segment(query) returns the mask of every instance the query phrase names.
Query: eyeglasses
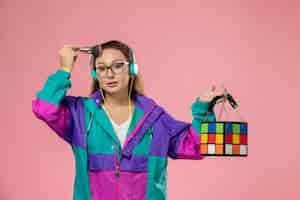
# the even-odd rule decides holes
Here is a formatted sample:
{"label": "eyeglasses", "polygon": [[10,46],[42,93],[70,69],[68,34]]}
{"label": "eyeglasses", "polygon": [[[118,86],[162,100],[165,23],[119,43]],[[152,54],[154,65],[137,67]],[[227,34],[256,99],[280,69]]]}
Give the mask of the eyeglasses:
{"label": "eyeglasses", "polygon": [[110,68],[114,74],[118,74],[123,73],[125,67],[124,66],[129,64],[129,62],[125,61],[116,61],[114,62],[109,66],[103,65],[105,64],[100,64],[95,67],[96,73],[100,76],[107,76],[107,73]]}

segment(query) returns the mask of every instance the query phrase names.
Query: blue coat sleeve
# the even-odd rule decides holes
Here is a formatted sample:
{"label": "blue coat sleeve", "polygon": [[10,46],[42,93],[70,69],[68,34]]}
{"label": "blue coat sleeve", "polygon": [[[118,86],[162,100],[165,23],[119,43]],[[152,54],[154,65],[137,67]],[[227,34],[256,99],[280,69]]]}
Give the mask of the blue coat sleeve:
{"label": "blue coat sleeve", "polygon": [[58,136],[71,145],[75,144],[79,146],[84,146],[83,135],[78,133],[84,132],[82,127],[84,126],[82,97],[68,96],[66,95],[67,91],[71,86],[70,78],[71,74],[61,69],[59,69],[54,73],[50,75],[44,84],[43,88],[36,93],[36,97],[32,101],[32,111],[36,117],[46,123]]}
{"label": "blue coat sleeve", "polygon": [[[182,121],[174,119],[169,113],[165,113],[162,120],[164,121],[164,126],[170,137],[169,141],[168,152],[168,156],[174,159],[185,159],[200,160],[204,157],[200,153],[200,132],[201,134],[200,126],[201,122],[205,119],[208,109],[208,103],[202,101],[197,98],[193,103],[191,107],[192,115],[193,116],[192,123]],[[213,110],[208,116],[205,121],[209,121],[212,122],[216,121],[215,114]]]}

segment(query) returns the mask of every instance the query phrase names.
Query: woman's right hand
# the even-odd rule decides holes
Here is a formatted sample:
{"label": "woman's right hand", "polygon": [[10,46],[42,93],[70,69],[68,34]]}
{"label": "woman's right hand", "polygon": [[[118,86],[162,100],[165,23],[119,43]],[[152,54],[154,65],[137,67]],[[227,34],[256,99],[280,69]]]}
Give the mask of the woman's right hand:
{"label": "woman's right hand", "polygon": [[59,59],[61,68],[66,71],[71,72],[72,72],[74,64],[78,56],[79,48],[79,46],[71,45],[64,45],[64,47],[59,50]]}

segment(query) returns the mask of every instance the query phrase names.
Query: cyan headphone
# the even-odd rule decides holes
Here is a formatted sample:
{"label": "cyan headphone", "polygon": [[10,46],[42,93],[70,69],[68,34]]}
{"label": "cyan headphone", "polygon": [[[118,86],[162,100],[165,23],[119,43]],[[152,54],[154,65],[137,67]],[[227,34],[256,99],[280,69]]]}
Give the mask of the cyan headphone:
{"label": "cyan headphone", "polygon": [[[101,45],[96,45],[91,48],[91,62],[90,60],[91,75],[94,80],[98,81],[98,78],[95,69],[95,61],[96,59],[100,54],[102,50],[101,47]],[[132,49],[130,47],[129,49],[130,60],[129,63],[129,75],[133,78],[137,76],[138,72],[138,65],[135,60],[135,56]]]}

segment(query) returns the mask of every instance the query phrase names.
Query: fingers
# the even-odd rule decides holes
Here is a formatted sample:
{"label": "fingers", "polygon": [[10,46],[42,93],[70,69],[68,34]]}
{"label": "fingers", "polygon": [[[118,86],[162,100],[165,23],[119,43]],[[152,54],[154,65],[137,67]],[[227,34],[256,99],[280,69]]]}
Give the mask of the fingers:
{"label": "fingers", "polygon": [[212,84],[210,88],[210,89],[213,93],[216,89],[216,88],[215,84]]}
{"label": "fingers", "polygon": [[215,83],[214,85],[213,83],[210,87],[209,93],[214,96],[218,96],[222,95],[226,92],[226,88],[225,88],[223,83],[219,86],[221,87],[216,87]]}
{"label": "fingers", "polygon": [[78,45],[64,45],[64,47],[75,48],[80,48],[80,46]]}
{"label": "fingers", "polygon": [[213,98],[215,95],[216,88],[215,84],[212,84],[210,87],[210,89],[208,93],[208,96]]}
{"label": "fingers", "polygon": [[79,55],[75,55],[74,58],[74,62],[77,60],[78,56]]}
{"label": "fingers", "polygon": [[[209,89],[205,91],[205,92],[200,95],[199,99],[200,99],[205,102],[210,102],[217,96],[223,96],[224,94],[224,90],[225,92],[224,88],[223,83],[221,87],[217,87],[215,86],[217,85],[213,84],[211,85],[210,85]],[[225,101],[227,100],[222,98],[218,100],[218,103],[224,101]],[[223,90],[220,89],[222,88]]]}
{"label": "fingers", "polygon": [[77,53],[80,49],[80,46],[78,45],[64,45],[64,47],[69,48],[70,48],[75,52]]}

